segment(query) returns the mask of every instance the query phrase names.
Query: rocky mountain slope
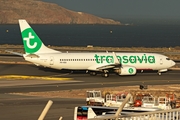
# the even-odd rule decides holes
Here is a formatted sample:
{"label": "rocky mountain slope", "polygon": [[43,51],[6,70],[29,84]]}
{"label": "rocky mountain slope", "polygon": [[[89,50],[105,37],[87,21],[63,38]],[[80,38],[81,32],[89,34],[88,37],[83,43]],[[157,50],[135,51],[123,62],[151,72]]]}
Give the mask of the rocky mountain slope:
{"label": "rocky mountain slope", "polygon": [[116,24],[120,25],[121,23],[117,21],[115,21],[111,19],[105,19],[89,14],[81,12],[77,12],[69,10],[57,5],[58,4],[49,3],[36,0],[0,0],[0,24],[14,24],[18,23],[18,19],[26,19],[29,23],[42,24]]}

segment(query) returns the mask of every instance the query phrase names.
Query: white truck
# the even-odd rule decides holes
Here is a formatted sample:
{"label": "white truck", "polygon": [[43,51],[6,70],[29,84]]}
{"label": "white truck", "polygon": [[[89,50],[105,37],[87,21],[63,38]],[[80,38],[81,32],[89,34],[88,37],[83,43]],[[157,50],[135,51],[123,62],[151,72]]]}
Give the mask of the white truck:
{"label": "white truck", "polygon": [[[115,95],[108,93],[109,94],[105,94],[105,98],[102,97],[102,95],[101,91],[91,90],[93,91],[87,91],[87,95],[86,100],[87,105],[95,106],[99,106],[114,107],[119,107],[122,103],[126,97],[127,93],[122,93],[117,95],[116,93]],[[126,103],[125,107],[130,107],[133,102],[131,102],[131,100],[127,103]]]}
{"label": "white truck", "polygon": [[104,98],[102,96],[101,91],[91,90],[93,91],[87,91],[87,95],[86,100],[87,105],[98,106],[103,106],[105,101],[104,102]]}
{"label": "white truck", "polygon": [[[104,106],[111,107],[118,107],[122,104],[126,97],[126,94],[112,95],[114,94],[107,94],[105,97],[106,100],[105,101]],[[128,103],[126,103],[124,107],[131,107],[133,103],[133,101],[131,98]]]}

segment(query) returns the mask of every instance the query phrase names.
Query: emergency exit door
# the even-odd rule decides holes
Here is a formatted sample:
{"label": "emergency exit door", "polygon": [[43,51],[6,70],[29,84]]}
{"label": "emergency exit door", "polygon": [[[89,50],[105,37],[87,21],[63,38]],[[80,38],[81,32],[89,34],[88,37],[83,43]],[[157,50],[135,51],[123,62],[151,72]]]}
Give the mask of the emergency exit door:
{"label": "emergency exit door", "polygon": [[54,57],[52,55],[50,58],[50,65],[53,65],[54,63]]}

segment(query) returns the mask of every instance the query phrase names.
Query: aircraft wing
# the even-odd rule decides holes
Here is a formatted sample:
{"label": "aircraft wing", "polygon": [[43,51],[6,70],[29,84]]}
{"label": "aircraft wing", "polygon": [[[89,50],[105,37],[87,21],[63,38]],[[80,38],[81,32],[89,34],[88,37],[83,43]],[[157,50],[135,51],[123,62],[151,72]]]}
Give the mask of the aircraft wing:
{"label": "aircraft wing", "polygon": [[121,64],[118,59],[114,51],[113,53],[114,63],[110,64],[109,63],[99,64],[94,65],[89,67],[88,70],[92,70],[97,71],[101,70],[110,69],[118,67],[121,67]]}
{"label": "aircraft wing", "polygon": [[98,70],[111,69],[111,68],[120,67],[122,65],[118,64],[111,64],[107,65],[103,65],[99,67],[97,67]]}
{"label": "aircraft wing", "polygon": [[6,52],[14,54],[19,56],[23,56],[23,54],[21,53],[11,51],[7,50],[5,50]]}

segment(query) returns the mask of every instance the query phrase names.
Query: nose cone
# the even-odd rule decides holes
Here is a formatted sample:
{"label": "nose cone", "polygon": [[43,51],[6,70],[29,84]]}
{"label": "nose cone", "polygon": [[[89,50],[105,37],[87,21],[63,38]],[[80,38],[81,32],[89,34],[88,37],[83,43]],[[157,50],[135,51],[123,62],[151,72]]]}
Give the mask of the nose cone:
{"label": "nose cone", "polygon": [[173,61],[171,61],[171,66],[174,66],[176,63]]}

